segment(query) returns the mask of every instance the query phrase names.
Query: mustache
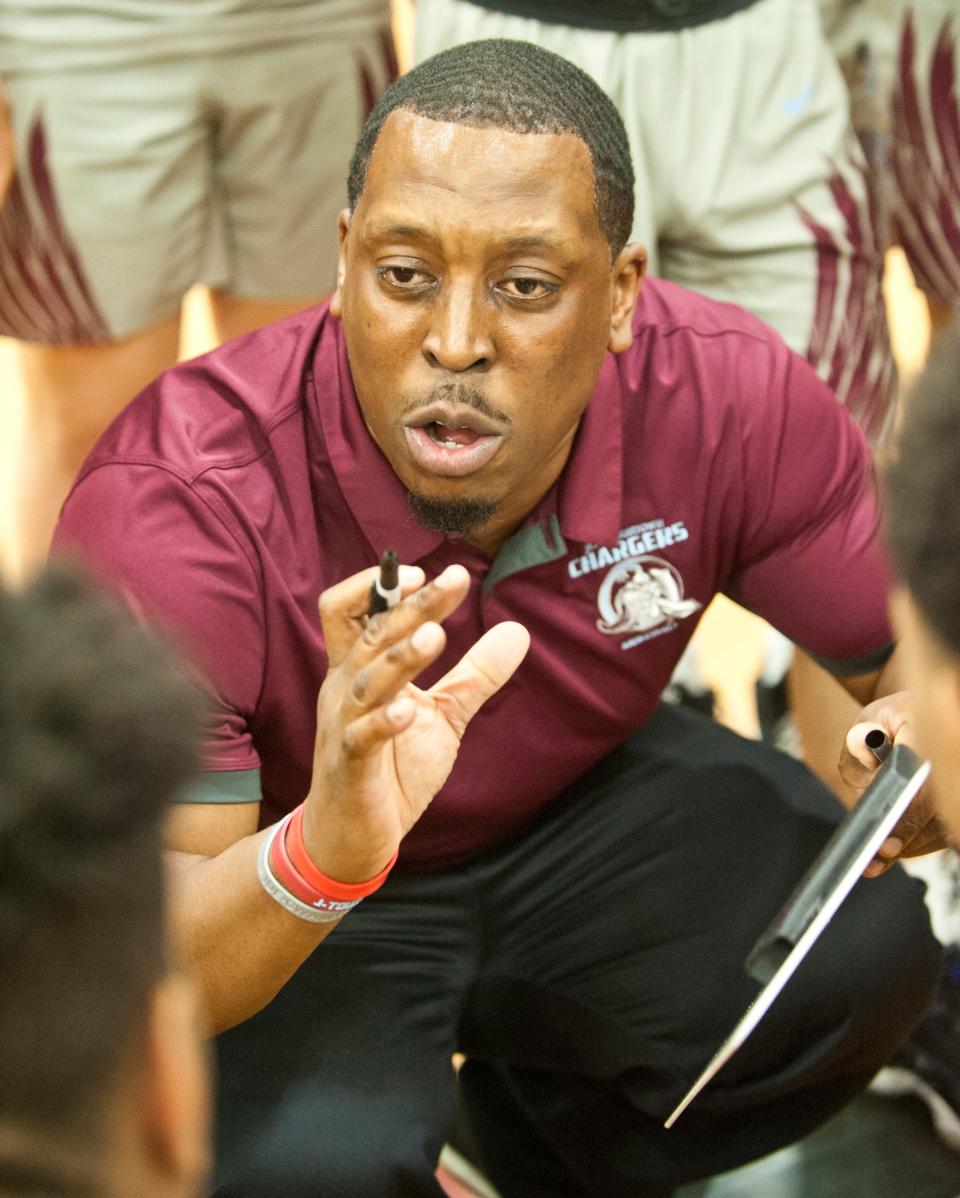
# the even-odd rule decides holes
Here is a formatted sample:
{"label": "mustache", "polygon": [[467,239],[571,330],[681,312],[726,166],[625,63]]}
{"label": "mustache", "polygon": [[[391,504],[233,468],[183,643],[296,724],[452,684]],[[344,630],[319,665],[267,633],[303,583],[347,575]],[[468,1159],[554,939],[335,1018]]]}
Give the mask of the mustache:
{"label": "mustache", "polygon": [[404,398],[402,402],[401,420],[413,416],[419,411],[439,402],[446,402],[470,408],[490,419],[505,424],[512,423],[508,415],[488,401],[481,391],[465,383],[442,383],[428,392]]}

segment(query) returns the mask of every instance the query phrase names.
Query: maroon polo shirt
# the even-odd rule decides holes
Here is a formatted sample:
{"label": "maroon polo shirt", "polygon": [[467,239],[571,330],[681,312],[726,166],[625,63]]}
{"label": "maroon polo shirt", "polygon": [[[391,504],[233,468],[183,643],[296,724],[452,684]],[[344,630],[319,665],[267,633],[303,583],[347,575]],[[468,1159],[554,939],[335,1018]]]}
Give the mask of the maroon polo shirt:
{"label": "maroon polo shirt", "polygon": [[870,459],[862,436],[809,367],[750,315],[656,280],[643,287],[631,350],[607,356],[563,474],[493,561],[459,539],[444,539],[414,523],[401,485],[366,430],[354,394],[340,322],[322,304],[168,371],[135,400],[99,441],[64,506],[55,545],[76,545],[144,611],[174,630],[216,693],[216,716],[206,743],[207,783],[194,797],[206,801],[263,797],[262,823],[271,822],[305,798],[310,780],[317,693],[327,665],[316,605],[322,590],[374,562],[388,545],[432,576],[454,560],[468,567],[474,583],[465,602],[448,620],[446,653],[421,679],[429,686],[490,626],[506,618],[522,622],[531,632],[531,650],[514,677],[473,719],[450,779],[403,844],[402,861],[409,869],[437,868],[479,850],[515,830],[649,717],[706,604],[721,590],[757,612],[838,672],[863,673],[882,664],[891,639],[886,614],[887,565],[878,545]]}

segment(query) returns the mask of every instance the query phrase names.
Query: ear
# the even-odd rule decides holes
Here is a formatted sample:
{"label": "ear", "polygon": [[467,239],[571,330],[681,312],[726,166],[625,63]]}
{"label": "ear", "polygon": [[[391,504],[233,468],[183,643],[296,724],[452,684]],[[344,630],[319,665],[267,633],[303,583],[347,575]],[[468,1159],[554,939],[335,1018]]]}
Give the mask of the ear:
{"label": "ear", "polygon": [[336,288],[333,293],[330,302],[330,313],[338,318],[342,316],[342,290],[346,275],[346,254],[347,240],[352,214],[350,208],[345,208],[338,214],[338,240],[339,244]]}
{"label": "ear", "polygon": [[643,246],[631,242],[623,248],[612,266],[612,278],[610,332],[608,347],[611,352],[619,353],[629,349],[633,341],[632,322],[637,301],[647,266],[647,254]]}
{"label": "ear", "polygon": [[172,974],[158,985],[151,1000],[148,1032],[145,1090],[146,1140],[150,1147],[157,1172],[192,1192],[209,1174],[211,1167],[211,1070],[194,987],[184,975]]}

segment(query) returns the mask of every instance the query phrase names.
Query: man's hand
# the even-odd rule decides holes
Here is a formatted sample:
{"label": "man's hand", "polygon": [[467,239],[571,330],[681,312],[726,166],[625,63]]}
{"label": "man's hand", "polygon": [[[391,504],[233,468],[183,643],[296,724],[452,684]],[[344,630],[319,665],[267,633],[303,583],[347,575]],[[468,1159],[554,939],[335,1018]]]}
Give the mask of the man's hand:
{"label": "man's hand", "polygon": [[404,598],[396,607],[366,620],[370,588],[377,568],[359,573],[325,592],[319,603],[330,668],[319,693],[313,777],[304,815],[304,835],[308,851],[320,870],[347,884],[369,879],[382,869],[448,777],[468,723],[479,707],[509,679],[526,654],[530,636],[520,624],[504,622],[487,631],[443,678],[427,691],[416,687],[413,680],[442,653],[446,640],[442,624],[466,596],[471,580],[463,566],[451,566],[426,586],[420,569],[401,566],[400,581]]}
{"label": "man's hand", "polygon": [[[858,792],[866,790],[880,764],[865,744],[865,737],[873,729],[881,729],[892,742],[905,744],[916,750],[908,692],[899,692],[876,700],[862,709],[857,723],[848,731],[838,767],[845,781]],[[891,864],[904,857],[918,856],[944,848],[950,843],[936,814],[929,783],[923,787],[865,872],[866,877],[881,875]]]}

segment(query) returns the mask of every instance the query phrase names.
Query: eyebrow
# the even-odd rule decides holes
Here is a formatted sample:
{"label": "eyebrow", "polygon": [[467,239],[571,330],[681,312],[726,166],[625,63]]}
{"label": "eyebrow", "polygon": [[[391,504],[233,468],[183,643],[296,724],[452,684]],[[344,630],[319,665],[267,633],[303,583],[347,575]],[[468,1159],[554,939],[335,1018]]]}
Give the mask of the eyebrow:
{"label": "eyebrow", "polygon": [[[425,227],[405,224],[373,225],[368,231],[369,238],[376,240],[393,238],[426,241],[433,241],[437,239],[436,234]],[[515,252],[525,250],[544,250],[562,253],[567,247],[566,241],[559,241],[542,234],[523,234],[507,238],[499,247],[509,252]]]}
{"label": "eyebrow", "polygon": [[432,235],[428,230],[422,227],[402,224],[372,226],[369,230],[369,235],[376,239],[396,237],[401,239],[432,240]]}

